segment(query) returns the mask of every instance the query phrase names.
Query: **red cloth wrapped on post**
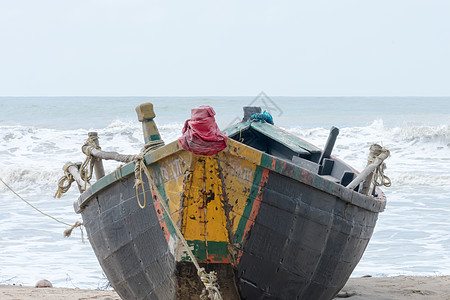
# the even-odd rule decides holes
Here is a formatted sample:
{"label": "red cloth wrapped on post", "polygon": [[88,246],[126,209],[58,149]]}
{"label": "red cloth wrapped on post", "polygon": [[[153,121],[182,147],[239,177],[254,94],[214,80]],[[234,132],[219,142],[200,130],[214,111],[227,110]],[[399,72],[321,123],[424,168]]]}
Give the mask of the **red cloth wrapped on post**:
{"label": "red cloth wrapped on post", "polygon": [[227,136],[220,131],[215,121],[214,117],[215,113],[212,107],[208,106],[201,106],[191,109],[191,119],[187,120],[182,131],[183,136],[178,139],[183,148],[198,155],[213,155],[221,151],[226,148]]}

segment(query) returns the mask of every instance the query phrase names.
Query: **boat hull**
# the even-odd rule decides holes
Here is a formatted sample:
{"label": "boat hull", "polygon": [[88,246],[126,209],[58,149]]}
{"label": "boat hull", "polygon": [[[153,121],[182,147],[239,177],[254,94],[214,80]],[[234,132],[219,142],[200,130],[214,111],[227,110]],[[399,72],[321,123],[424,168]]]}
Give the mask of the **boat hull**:
{"label": "boat hull", "polygon": [[[379,212],[384,209],[385,201],[357,193],[290,163],[261,152],[229,139],[227,149],[213,157],[198,156],[183,150],[176,142],[159,149],[145,159],[154,177],[158,192],[146,185],[144,193],[137,193],[134,187],[133,164],[124,167],[95,185],[81,196],[75,205],[75,210],[81,213],[94,251],[110,283],[123,299],[198,299],[203,287],[192,264],[188,259],[171,227],[178,225],[200,263],[209,271],[216,270],[223,299],[330,299],[342,288],[361,257],[371,237]],[[159,201],[166,201],[171,210],[172,219],[167,217]],[[184,162],[174,168],[161,172],[162,166],[178,161]],[[194,237],[199,226],[205,226],[204,234]],[[220,229],[227,240],[214,239]],[[236,170],[247,164],[252,173],[245,174],[244,169]],[[143,201],[145,193],[146,205],[141,209],[137,202]],[[197,194],[206,201],[198,204]],[[203,172],[197,178],[194,172]],[[198,219],[205,213],[203,221]]]}

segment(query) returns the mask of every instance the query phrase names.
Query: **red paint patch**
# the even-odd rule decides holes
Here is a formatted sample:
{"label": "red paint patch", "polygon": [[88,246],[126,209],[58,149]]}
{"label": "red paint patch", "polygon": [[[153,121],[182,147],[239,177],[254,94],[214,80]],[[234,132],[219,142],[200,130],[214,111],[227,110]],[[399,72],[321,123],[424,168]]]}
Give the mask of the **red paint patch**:
{"label": "red paint patch", "polygon": [[274,159],[272,159],[271,165],[271,169],[274,170],[275,170],[276,166],[276,160]]}
{"label": "red paint patch", "polygon": [[312,184],[313,180],[313,174],[312,174],[309,172],[305,170],[302,170],[301,176],[300,179],[301,181],[306,183],[308,184]]}
{"label": "red paint patch", "polygon": [[210,254],[206,260],[201,262],[204,263],[221,263],[230,264],[231,262],[230,258],[228,257],[224,257],[214,254]]}
{"label": "red paint patch", "polygon": [[[157,214],[161,229],[163,230],[166,241],[169,242],[170,236],[170,234],[165,220],[164,213],[164,209],[161,204],[160,200],[156,200],[154,203],[154,206]],[[154,199],[157,197],[156,193],[155,193],[152,191],[153,200]]]}
{"label": "red paint patch", "polygon": [[[254,201],[252,209],[248,220],[245,227],[243,235],[242,242],[248,239],[251,230],[255,223],[256,218],[259,212],[262,200],[262,189],[267,183],[269,176],[269,169],[264,169],[262,175],[261,180],[259,186],[258,193]],[[241,258],[243,252],[239,251],[237,259],[235,263],[236,264],[238,264]],[[273,161],[274,165],[275,161]]]}

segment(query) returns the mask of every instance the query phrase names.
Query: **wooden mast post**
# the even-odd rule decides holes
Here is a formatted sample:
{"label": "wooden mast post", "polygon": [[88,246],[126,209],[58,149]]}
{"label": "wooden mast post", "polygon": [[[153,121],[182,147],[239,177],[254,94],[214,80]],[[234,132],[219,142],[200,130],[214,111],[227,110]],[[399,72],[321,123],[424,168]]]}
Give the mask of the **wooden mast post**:
{"label": "wooden mast post", "polygon": [[[102,159],[98,157],[94,157],[94,170],[96,179],[98,180],[106,175],[105,174],[105,173],[103,164]],[[97,132],[89,132],[88,134],[89,138],[93,138],[96,147],[99,147],[98,135]]]}
{"label": "wooden mast post", "polygon": [[143,131],[144,135],[144,139],[145,143],[148,143],[152,141],[162,140],[157,127],[153,120],[156,116],[154,112],[152,103],[144,103],[136,107],[136,111],[138,116],[138,119],[142,124]]}

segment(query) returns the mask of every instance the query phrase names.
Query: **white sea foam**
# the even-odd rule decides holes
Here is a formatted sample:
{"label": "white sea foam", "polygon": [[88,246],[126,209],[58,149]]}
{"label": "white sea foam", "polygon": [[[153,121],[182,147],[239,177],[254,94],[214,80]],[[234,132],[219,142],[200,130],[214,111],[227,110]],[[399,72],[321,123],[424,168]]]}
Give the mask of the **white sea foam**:
{"label": "white sea foam", "polygon": [[432,186],[441,187],[446,186],[450,189],[450,175],[442,175],[444,174],[436,175],[422,174],[396,173],[392,178],[392,179],[396,185],[408,185],[420,187],[421,186]]}

